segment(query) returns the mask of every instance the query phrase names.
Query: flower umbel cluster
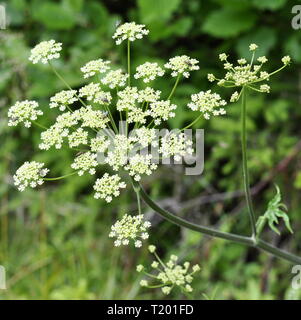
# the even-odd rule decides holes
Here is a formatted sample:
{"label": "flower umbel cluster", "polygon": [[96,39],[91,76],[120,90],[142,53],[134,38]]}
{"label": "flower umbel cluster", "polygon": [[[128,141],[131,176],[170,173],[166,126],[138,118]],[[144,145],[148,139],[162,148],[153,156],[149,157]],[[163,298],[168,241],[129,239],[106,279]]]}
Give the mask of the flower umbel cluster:
{"label": "flower umbel cluster", "polygon": [[151,227],[151,223],[149,221],[145,221],[143,215],[132,216],[125,214],[122,219],[117,221],[111,228],[111,233],[110,231],[109,237],[117,239],[113,242],[115,246],[128,245],[132,241],[137,248],[142,246],[142,240],[148,239],[149,235],[147,231]]}
{"label": "flower umbel cluster", "polygon": [[164,75],[164,70],[157,64],[159,63],[153,63],[147,62],[137,67],[136,72],[133,76],[137,79],[142,78],[145,83],[155,80],[156,77],[160,76],[160,77]]}
{"label": "flower umbel cluster", "polygon": [[50,98],[50,102],[49,107],[52,108],[59,108],[60,111],[64,111],[68,106],[68,105],[72,104],[79,99],[77,98],[76,94],[76,90],[64,90],[62,91],[57,93],[52,97]]}
{"label": "flower umbel cluster", "polygon": [[192,102],[189,103],[188,106],[191,110],[196,111],[198,111],[202,113],[205,119],[209,120],[211,115],[215,116],[222,115],[226,114],[224,107],[227,104],[225,100],[222,99],[220,95],[216,93],[212,93],[211,90],[205,91],[207,92],[202,91],[197,94],[193,94],[191,97]]}
{"label": "flower umbel cluster", "polygon": [[96,180],[96,181],[93,187],[96,192],[94,196],[96,199],[100,198],[105,199],[106,202],[111,202],[114,195],[114,197],[115,197],[119,196],[121,187],[122,188],[126,188],[126,183],[122,182],[120,177],[116,174],[111,176],[107,173],[105,173],[102,178]]}
{"label": "flower umbel cluster", "polygon": [[31,125],[32,121],[33,121],[37,120],[38,116],[43,115],[42,111],[38,109],[38,103],[35,101],[23,100],[25,101],[19,101],[14,104],[16,105],[11,106],[8,111],[8,119],[9,117],[8,125],[11,126],[17,126],[18,124],[23,122],[25,127],[29,128]]}
{"label": "flower umbel cluster", "polygon": [[50,169],[44,168],[44,163],[37,162],[35,161],[29,162],[27,161],[17,170],[15,175],[13,176],[15,185],[18,187],[19,191],[24,191],[26,187],[31,186],[29,187],[34,188],[38,186],[38,185],[42,185],[44,182],[43,178],[46,176]]}
{"label": "flower umbel cluster", "polygon": [[[259,47],[254,43],[249,45],[249,49],[252,53],[250,62],[247,61],[247,59],[243,58],[238,59],[236,65],[228,61],[228,55],[224,53],[219,55],[219,60],[224,63],[224,68],[226,71],[225,77],[221,79],[217,78],[212,74],[208,74],[208,79],[210,82],[217,81],[218,86],[230,87],[228,88],[237,87],[246,87],[252,90],[265,93],[270,93],[270,87],[267,83],[272,75],[277,73],[290,64],[291,58],[288,56],[283,57],[282,60],[283,66],[276,70],[270,73],[263,70],[263,66],[269,61],[265,56],[261,56],[256,58],[256,51]],[[231,98],[231,102],[234,102],[238,100],[240,95],[236,90]]]}
{"label": "flower umbel cluster", "polygon": [[193,59],[191,58],[186,55],[181,55],[183,56],[177,56],[168,60],[170,61],[164,65],[167,69],[171,69],[172,71],[171,76],[175,77],[179,75],[183,75],[187,79],[190,75],[190,71],[199,70],[198,61],[199,60]]}
{"label": "flower umbel cluster", "polygon": [[119,26],[113,36],[113,39],[115,39],[117,45],[121,44],[124,40],[134,41],[137,39],[142,39],[145,34],[146,36],[149,32],[149,30],[145,29],[145,25],[139,24],[134,23],[136,22],[129,22],[131,23],[126,23]]}
{"label": "flower umbel cluster", "polygon": [[50,40],[48,41],[43,41],[37,45],[31,50],[31,54],[29,58],[30,62],[31,60],[34,65],[40,61],[44,64],[48,63],[50,60],[59,58],[60,57],[60,53],[59,53],[62,49],[62,43],[58,43],[54,40]]}
{"label": "flower umbel cluster", "polygon": [[165,264],[160,258],[156,252],[156,247],[152,245],[149,246],[149,251],[154,254],[156,260],[152,262],[151,267],[152,269],[151,273],[147,272],[145,267],[142,265],[137,266],[136,270],[145,274],[153,280],[150,282],[146,280],[141,280],[140,285],[143,287],[161,287],[162,292],[167,295],[171,292],[173,288],[178,287],[185,293],[189,293],[193,291],[191,284],[193,280],[193,275],[200,271],[200,266],[196,264],[197,265],[192,266],[192,270],[190,270],[190,263],[185,261],[183,265],[178,265],[178,257],[174,255],[171,255],[169,261]]}
{"label": "flower umbel cluster", "polygon": [[84,78],[88,78],[93,76],[97,73],[102,74],[100,73],[105,73],[106,71],[110,69],[110,67],[108,66],[110,63],[110,61],[105,61],[102,59],[97,59],[99,60],[94,60],[90,61],[81,68],[82,73],[84,74]]}

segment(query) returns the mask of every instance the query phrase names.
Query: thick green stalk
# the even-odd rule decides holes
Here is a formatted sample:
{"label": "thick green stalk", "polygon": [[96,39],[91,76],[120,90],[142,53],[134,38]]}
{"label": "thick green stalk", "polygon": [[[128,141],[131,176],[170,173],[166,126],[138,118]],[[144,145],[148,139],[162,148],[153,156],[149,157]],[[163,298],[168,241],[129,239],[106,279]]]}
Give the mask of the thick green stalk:
{"label": "thick green stalk", "polygon": [[295,255],[275,247],[264,241],[259,238],[256,243],[253,238],[239,235],[231,233],[227,233],[217,230],[213,228],[199,225],[193,223],[176,216],[168,211],[164,209],[159,206],[150,198],[141,185],[139,186],[137,182],[132,180],[135,187],[140,187],[140,194],[145,203],[156,212],[169,221],[178,225],[200,233],[205,234],[209,236],[231,241],[236,243],[253,247],[269,253],[276,257],[281,258],[292,263],[297,264],[301,264],[301,257]]}
{"label": "thick green stalk", "polygon": [[256,239],[257,234],[256,229],[256,220],[252,202],[250,189],[249,178],[248,168],[247,155],[247,144],[246,121],[246,88],[245,86],[242,90],[241,113],[241,137],[242,159],[243,179],[245,195],[247,204],[248,212],[251,224],[252,231],[252,235],[253,239]]}

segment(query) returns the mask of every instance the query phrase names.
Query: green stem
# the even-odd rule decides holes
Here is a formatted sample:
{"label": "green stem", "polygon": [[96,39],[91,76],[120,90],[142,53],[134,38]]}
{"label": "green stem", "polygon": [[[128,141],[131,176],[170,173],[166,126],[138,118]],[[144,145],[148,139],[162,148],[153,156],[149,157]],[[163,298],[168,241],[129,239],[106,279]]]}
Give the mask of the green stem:
{"label": "green stem", "polygon": [[176,81],[169,96],[168,96],[167,100],[170,100],[172,97],[178,85],[179,81],[181,77],[181,74],[178,74]]}
{"label": "green stem", "polygon": [[45,178],[42,180],[47,181],[53,181],[60,180],[73,175],[77,173],[78,172],[72,172],[72,173],[64,175],[59,177],[49,178]]}
{"label": "green stem", "polygon": [[[157,205],[148,195],[140,184],[140,194],[145,203],[156,212],[169,221],[178,225],[200,233],[213,237],[231,241],[240,244],[249,246],[254,247],[290,262],[296,264],[301,264],[301,258],[295,255],[275,247],[258,238],[256,243],[253,238],[230,233],[223,232],[210,227],[203,226],[195,224],[178,217]],[[134,185],[139,186],[137,182],[132,179]]]}
{"label": "green stem", "polygon": [[256,226],[256,220],[252,202],[250,189],[249,178],[248,166],[247,157],[247,145],[246,122],[246,88],[245,86],[242,90],[241,116],[241,140],[242,156],[242,160],[243,178],[245,195],[247,204],[248,212],[251,224],[252,232],[252,236],[255,240],[257,235]]}
{"label": "green stem", "polygon": [[191,127],[196,123],[197,123],[202,116],[202,114],[198,116],[193,122],[181,129],[179,130],[182,131],[189,128],[190,127]]}
{"label": "green stem", "polygon": [[47,130],[48,128],[42,125],[35,121],[32,121],[35,125],[42,129],[43,129]]}
{"label": "green stem", "polygon": [[[52,70],[55,74],[65,85],[69,90],[74,90],[71,87],[59,73],[54,67],[50,61],[48,61],[48,63],[50,66]],[[81,98],[76,94],[75,95],[80,102],[86,107],[87,106]]]}
{"label": "green stem", "polygon": [[128,76],[128,86],[132,85],[131,84],[131,74],[130,59],[130,41],[128,38],[127,45],[127,60],[128,74],[129,78]]}

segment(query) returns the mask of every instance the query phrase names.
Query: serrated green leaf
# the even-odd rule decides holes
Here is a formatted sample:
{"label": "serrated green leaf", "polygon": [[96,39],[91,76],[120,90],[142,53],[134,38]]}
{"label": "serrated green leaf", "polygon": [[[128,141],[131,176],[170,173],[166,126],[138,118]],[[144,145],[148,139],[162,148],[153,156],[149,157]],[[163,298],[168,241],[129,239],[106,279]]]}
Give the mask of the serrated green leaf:
{"label": "serrated green leaf", "polygon": [[269,226],[276,234],[280,235],[280,232],[276,225],[280,222],[278,218],[282,218],[284,222],[287,229],[292,233],[293,233],[287,213],[284,211],[280,209],[283,208],[287,208],[284,204],[280,202],[281,200],[281,195],[279,187],[276,184],[276,195],[272,198],[268,204],[268,207],[266,212],[260,217],[259,218],[257,222],[256,227],[258,234],[260,234],[264,227],[267,222]]}

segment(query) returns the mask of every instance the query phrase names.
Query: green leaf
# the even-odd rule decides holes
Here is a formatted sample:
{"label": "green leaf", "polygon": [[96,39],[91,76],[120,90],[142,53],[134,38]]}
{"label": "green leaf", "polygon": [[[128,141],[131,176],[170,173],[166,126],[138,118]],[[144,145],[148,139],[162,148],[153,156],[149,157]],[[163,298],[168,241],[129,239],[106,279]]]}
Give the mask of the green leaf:
{"label": "green leaf", "polygon": [[237,50],[240,56],[242,57],[246,57],[250,56],[249,48],[249,44],[252,43],[256,43],[259,47],[257,51],[256,52],[257,57],[260,56],[267,55],[272,48],[276,45],[277,37],[276,32],[274,29],[267,27],[263,27],[256,31],[253,31],[250,33],[241,38],[238,42],[237,46]]}
{"label": "green leaf", "polygon": [[55,30],[66,30],[71,29],[75,25],[76,21],[75,16],[72,11],[67,8],[60,5],[60,4],[48,2],[34,2],[33,11],[33,15],[32,13],[34,19],[47,27],[47,28]]}
{"label": "green leaf", "polygon": [[253,6],[259,9],[264,9],[275,10],[279,9],[284,6],[287,1],[288,0],[252,0]]}
{"label": "green leaf", "polygon": [[297,174],[297,175],[295,179],[294,185],[297,189],[301,189],[301,172],[300,170]]}
{"label": "green leaf", "polygon": [[301,40],[299,35],[297,31],[296,33],[291,36],[285,43],[285,51],[292,57],[293,61],[299,62],[300,64],[301,60]]}
{"label": "green leaf", "polygon": [[138,0],[138,6],[140,18],[143,23],[148,24],[155,21],[158,22],[167,21],[176,10],[179,6],[181,2],[181,0],[164,0],[156,1],[156,3],[155,4],[153,0]]}
{"label": "green leaf", "polygon": [[293,231],[290,224],[289,218],[287,214],[283,209],[287,210],[286,206],[282,203],[281,202],[281,195],[279,187],[276,184],[276,195],[272,198],[268,204],[268,206],[267,210],[264,214],[263,216],[259,217],[256,226],[256,228],[259,235],[267,222],[269,226],[275,233],[276,233],[280,235],[280,232],[276,225],[278,225],[279,221],[279,218],[282,218],[287,229],[292,233],[293,233]]}
{"label": "green leaf", "polygon": [[212,36],[223,38],[233,37],[238,35],[243,32],[247,31],[255,25],[256,19],[256,14],[249,10],[234,10],[226,7],[210,14],[206,19],[203,26],[202,25],[202,30]]}

